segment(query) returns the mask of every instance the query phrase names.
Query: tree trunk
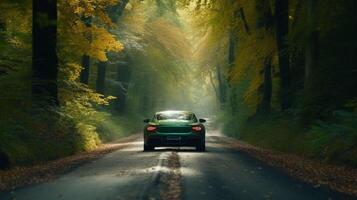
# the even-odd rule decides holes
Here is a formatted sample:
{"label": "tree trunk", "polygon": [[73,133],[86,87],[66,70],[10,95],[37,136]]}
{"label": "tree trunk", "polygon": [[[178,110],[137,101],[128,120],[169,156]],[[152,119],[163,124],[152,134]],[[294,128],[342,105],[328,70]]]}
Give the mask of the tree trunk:
{"label": "tree trunk", "polygon": [[[105,90],[105,84],[106,68],[108,64],[108,62],[100,62],[98,63],[97,76],[97,85],[96,83],[97,88],[97,92],[104,94]],[[129,1],[130,0],[121,0],[123,1],[119,1],[118,4],[109,8],[109,15],[112,21],[115,23],[123,13],[124,9]],[[87,63],[88,66],[84,76],[87,77],[89,77],[89,56],[88,59],[88,65]],[[88,78],[86,79],[87,83],[88,83]]]}
{"label": "tree trunk", "polygon": [[80,77],[80,82],[84,84],[88,84],[89,82],[89,78],[90,62],[90,57],[86,55],[83,55],[82,58],[82,67],[83,69],[81,70]]}
{"label": "tree trunk", "polygon": [[[82,68],[80,75],[80,82],[88,85],[89,81],[90,69],[90,57],[87,55],[83,55],[82,58]],[[84,18],[83,20],[86,26],[87,27],[91,27],[92,22],[92,18],[90,17],[88,18]],[[87,35],[86,36],[88,41],[91,41],[92,39],[92,34],[90,33]]]}
{"label": "tree trunk", "polygon": [[219,97],[219,92],[215,83],[214,76],[213,78],[212,71],[210,71],[209,74],[209,79],[212,87],[215,93],[216,99],[216,104],[219,108],[220,103],[219,100],[220,95]]}
{"label": "tree trunk", "polygon": [[310,125],[313,120],[317,118],[320,114],[319,106],[317,105],[322,102],[318,102],[319,96],[322,95],[318,92],[321,88],[317,88],[321,83],[320,73],[318,60],[319,48],[319,34],[316,29],[317,17],[316,15],[317,11],[317,0],[308,0],[306,6],[307,4],[307,27],[308,35],[307,44],[305,48],[305,75],[304,80],[303,103],[303,112],[301,120],[304,125]]}
{"label": "tree trunk", "polygon": [[260,103],[257,108],[257,113],[266,114],[270,112],[271,111],[271,107],[272,89],[272,77],[271,72],[272,68],[271,61],[272,60],[269,56],[269,58],[266,58],[264,68],[264,75],[263,90],[263,94],[262,99]]}
{"label": "tree trunk", "polygon": [[33,33],[32,37],[33,41],[33,66],[32,87],[32,91],[33,95],[38,97],[46,101],[51,105],[58,105],[58,91],[57,84],[58,64],[58,60],[56,51],[57,45],[57,0],[33,0],[33,25],[32,29]]}
{"label": "tree trunk", "polygon": [[[272,56],[270,53],[267,55],[265,55],[263,67],[263,75],[264,77],[263,82],[259,90],[262,96],[261,100],[258,105],[256,110],[256,114],[268,114],[271,110],[272,87]],[[270,5],[269,0],[262,1],[260,0],[256,0],[257,4],[256,11],[258,13],[257,24],[257,28],[260,29],[265,29],[266,36],[264,37],[274,37],[273,25],[272,20],[273,22],[273,16]]]}
{"label": "tree trunk", "polygon": [[1,21],[1,18],[0,21],[0,41],[1,41],[5,38],[3,37],[6,30],[6,26],[5,22]]}
{"label": "tree trunk", "polygon": [[[234,27],[231,27],[231,29],[229,35],[228,55],[228,62],[229,70],[231,70],[234,66],[235,59],[236,53],[237,38],[236,36],[237,32],[234,29]],[[230,108],[232,114],[234,114],[236,111],[237,106],[236,105],[237,99],[237,95],[235,95],[234,87],[228,82],[229,91],[227,97],[228,95]],[[230,81],[229,79],[228,81]]]}
{"label": "tree trunk", "polygon": [[105,92],[105,84],[106,68],[108,63],[106,62],[99,62],[97,66],[97,74],[96,89],[98,93],[104,94]]}
{"label": "tree trunk", "polygon": [[0,152],[0,167],[1,171],[3,169],[8,169],[10,166],[10,161],[9,156],[5,153],[1,151]]}
{"label": "tree trunk", "polygon": [[241,19],[242,19],[244,26],[244,28],[247,34],[250,35],[251,33],[250,34],[250,29],[248,23],[246,19],[245,14],[243,7],[241,7],[239,11]]}
{"label": "tree trunk", "polygon": [[127,62],[123,62],[118,64],[117,79],[119,86],[117,96],[116,106],[116,110],[119,112],[123,112],[125,110],[127,95],[127,91],[129,87],[129,84],[131,72],[130,68]]}
{"label": "tree trunk", "polygon": [[216,66],[216,70],[218,83],[219,94],[219,98],[220,106],[221,110],[223,110],[225,106],[226,102],[226,86],[224,82],[224,77],[223,77],[220,65],[217,64]]}
{"label": "tree trunk", "polygon": [[[0,45],[5,39],[4,35],[5,36],[6,27],[5,22],[1,21],[1,18],[0,20]],[[0,67],[0,75],[8,74],[7,73],[7,66],[6,68]]]}
{"label": "tree trunk", "polygon": [[229,36],[229,43],[228,58],[228,62],[230,70],[233,66],[234,66],[236,50],[236,44],[237,40],[236,33],[234,30],[231,30]]}
{"label": "tree trunk", "polygon": [[114,23],[118,22],[117,21],[123,13],[124,10],[129,1],[130,0],[123,0],[119,1],[117,5],[113,6],[110,8],[109,9],[109,16]]}
{"label": "tree trunk", "polygon": [[311,74],[313,66],[314,67],[316,67],[317,63],[318,47],[318,39],[319,35],[315,28],[316,24],[316,0],[308,0],[307,5],[307,13],[308,33],[308,40],[307,45],[305,51],[305,83],[309,83],[311,78],[312,78]]}
{"label": "tree trunk", "polygon": [[[3,31],[5,31],[5,22],[1,21],[0,22],[0,29],[1,33]],[[0,18],[0,20],[1,20],[1,19]]]}
{"label": "tree trunk", "polygon": [[[303,49],[299,46],[297,46],[293,48],[290,48],[290,72],[292,76],[291,77],[291,88],[290,90],[291,94],[297,94],[297,92],[302,91],[304,85],[305,67],[305,49]],[[302,0],[298,0],[293,14],[291,14],[293,18],[292,22],[290,24],[290,28],[292,32],[294,32],[298,31],[301,26],[305,21],[306,17],[302,16],[301,14],[305,9],[305,4]]]}
{"label": "tree trunk", "polygon": [[286,37],[288,33],[289,27],[289,0],[275,0],[276,35],[276,39],[278,51],[278,55],[280,74],[280,92],[281,110],[285,110],[291,107],[291,101],[290,86],[291,82],[289,60],[289,54],[288,49],[289,47],[286,41]]}
{"label": "tree trunk", "polygon": [[[241,14],[239,10],[235,11],[234,12],[234,18],[232,19],[230,28],[229,33],[228,55],[228,62],[229,70],[230,72],[233,68],[235,64],[236,56],[237,43],[238,37],[237,38],[238,33],[237,32],[236,21],[238,21],[241,16]],[[231,77],[228,77],[228,82],[223,84],[227,84],[229,90],[227,91],[230,91],[226,94],[229,100],[229,104],[231,113],[235,113],[237,107],[236,104],[237,100],[237,96],[235,94],[234,88],[231,83]]]}
{"label": "tree trunk", "polygon": [[[228,64],[230,72],[233,68],[235,64],[235,62],[237,43],[236,31],[233,28],[230,32],[229,39],[228,59]],[[235,94],[234,87],[231,83],[231,77],[229,77],[228,80],[227,84],[228,88],[227,96],[229,101],[228,103],[231,114],[234,114],[236,111],[237,107],[236,105],[237,101],[237,97]]]}

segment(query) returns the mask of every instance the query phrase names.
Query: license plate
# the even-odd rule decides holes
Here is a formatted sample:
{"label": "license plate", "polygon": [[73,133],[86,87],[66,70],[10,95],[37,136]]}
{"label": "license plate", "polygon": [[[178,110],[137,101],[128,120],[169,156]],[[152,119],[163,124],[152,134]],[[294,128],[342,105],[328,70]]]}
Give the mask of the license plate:
{"label": "license plate", "polygon": [[167,138],[165,139],[172,141],[182,140],[181,139],[181,137],[179,136],[167,136]]}

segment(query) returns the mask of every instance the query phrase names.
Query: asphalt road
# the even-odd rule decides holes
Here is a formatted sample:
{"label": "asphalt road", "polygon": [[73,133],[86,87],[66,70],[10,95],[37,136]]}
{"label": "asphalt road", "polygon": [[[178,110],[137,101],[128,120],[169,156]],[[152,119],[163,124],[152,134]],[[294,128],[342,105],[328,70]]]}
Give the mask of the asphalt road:
{"label": "asphalt road", "polygon": [[[165,148],[150,152],[142,152],[142,140],[134,141],[126,148],[110,153],[95,161],[81,166],[53,181],[18,189],[12,192],[0,193],[0,200],[14,199],[21,200],[77,200],[136,199],[166,199],[161,190],[171,187],[163,187],[170,180],[160,181],[164,174],[170,174],[170,169],[180,174],[180,181],[177,198],[192,200],[229,199],[252,200],[257,199],[310,200],[347,199],[347,197],[324,188],[312,186],[292,178],[277,169],[272,168],[257,160],[237,150],[226,148],[226,145],[216,138],[221,136],[216,133],[207,134],[207,152],[196,152],[188,148]],[[180,165],[179,169],[171,169],[167,164],[169,159],[177,159]]]}

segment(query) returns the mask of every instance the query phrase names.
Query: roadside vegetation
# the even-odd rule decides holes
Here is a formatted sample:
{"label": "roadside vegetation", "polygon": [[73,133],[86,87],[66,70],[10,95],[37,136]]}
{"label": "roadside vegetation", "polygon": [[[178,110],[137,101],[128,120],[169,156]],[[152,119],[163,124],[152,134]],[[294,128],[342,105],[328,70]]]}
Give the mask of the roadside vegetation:
{"label": "roadside vegetation", "polygon": [[177,16],[174,3],[160,4],[154,1],[121,0],[81,1],[74,0],[58,1],[5,0],[0,2],[0,89],[1,93],[0,104],[0,169],[20,165],[26,165],[55,159],[79,152],[92,150],[103,142],[109,142],[136,132],[142,129],[142,119],[150,116],[154,111],[174,105],[179,108],[191,99],[190,93],[186,93],[185,87],[191,84],[191,76],[188,72],[188,62],[190,62],[190,44],[183,32],[183,26]]}
{"label": "roadside vegetation", "polygon": [[356,62],[355,58],[356,50],[356,14],[357,4],[354,0],[331,1],[309,0],[264,0],[258,1],[244,0],[202,1],[186,1],[186,6],[192,10],[192,16],[198,20],[193,20],[194,26],[202,31],[200,43],[195,54],[202,72],[213,79],[212,84],[215,89],[218,101],[217,105],[223,132],[256,145],[285,152],[291,152],[333,163],[357,165],[357,99]]}

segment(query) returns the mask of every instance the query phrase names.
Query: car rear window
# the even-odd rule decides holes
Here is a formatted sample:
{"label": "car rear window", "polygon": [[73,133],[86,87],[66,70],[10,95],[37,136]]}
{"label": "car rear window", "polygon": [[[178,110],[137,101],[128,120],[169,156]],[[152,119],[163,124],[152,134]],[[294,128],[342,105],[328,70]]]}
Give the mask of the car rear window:
{"label": "car rear window", "polygon": [[162,113],[156,114],[156,119],[159,120],[192,120],[194,119],[193,114],[189,113],[180,113],[174,112],[170,112],[168,113]]}

